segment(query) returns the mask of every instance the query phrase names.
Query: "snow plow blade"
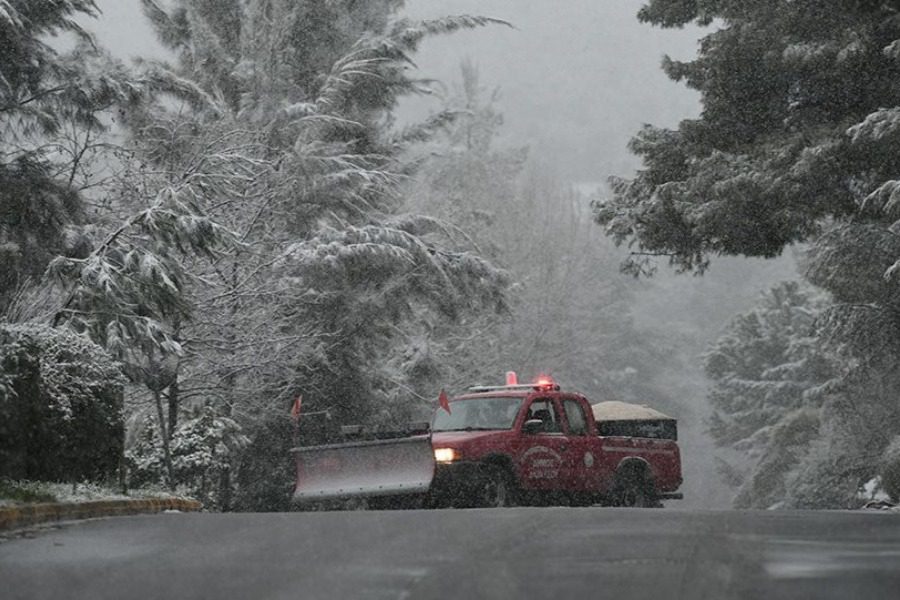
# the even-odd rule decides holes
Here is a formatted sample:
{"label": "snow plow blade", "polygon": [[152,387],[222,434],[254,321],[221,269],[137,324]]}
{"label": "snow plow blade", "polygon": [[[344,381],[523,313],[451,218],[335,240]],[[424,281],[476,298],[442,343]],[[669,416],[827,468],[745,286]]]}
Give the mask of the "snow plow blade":
{"label": "snow plow blade", "polygon": [[418,435],[399,439],[376,440],[296,448],[292,450],[296,458],[297,480],[293,497],[294,502],[299,504],[360,498],[423,494],[428,491],[434,476],[435,465],[430,435]]}

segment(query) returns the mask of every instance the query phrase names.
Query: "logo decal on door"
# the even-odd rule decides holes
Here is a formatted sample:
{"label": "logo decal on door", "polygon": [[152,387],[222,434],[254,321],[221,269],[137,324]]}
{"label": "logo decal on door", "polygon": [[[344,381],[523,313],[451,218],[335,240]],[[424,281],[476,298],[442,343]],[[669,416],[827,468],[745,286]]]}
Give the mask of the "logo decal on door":
{"label": "logo decal on door", "polygon": [[526,469],[526,476],[531,479],[554,479],[558,476],[562,458],[560,454],[545,446],[533,446],[526,451],[522,456]]}

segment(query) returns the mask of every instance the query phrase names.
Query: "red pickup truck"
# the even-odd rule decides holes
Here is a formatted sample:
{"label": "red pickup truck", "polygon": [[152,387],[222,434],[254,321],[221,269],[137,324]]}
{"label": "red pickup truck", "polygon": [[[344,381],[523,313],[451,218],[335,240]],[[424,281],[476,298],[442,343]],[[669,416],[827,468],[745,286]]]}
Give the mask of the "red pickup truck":
{"label": "red pickup truck", "polygon": [[398,439],[361,439],[347,443],[295,448],[298,475],[293,498],[299,503],[363,498],[372,506],[392,506],[397,498],[407,499],[406,506],[506,506],[516,504],[602,504],[620,506],[658,506],[661,500],[682,498],[677,491],[683,480],[675,420],[646,407],[608,401],[593,406],[580,394],[563,391],[547,378],[532,384],[472,388],[465,394],[445,401],[436,411],[429,431]]}
{"label": "red pickup truck", "polygon": [[[496,506],[523,503],[606,504],[632,506],[652,506],[667,498],[681,498],[676,492],[682,482],[681,465],[674,420],[651,409],[622,403],[602,403],[592,407],[583,395],[561,391],[552,381],[535,384],[477,388],[450,401],[447,409],[437,409],[432,426],[432,443],[437,464],[430,494],[436,504]],[[598,423],[594,415],[601,415],[606,419]]]}

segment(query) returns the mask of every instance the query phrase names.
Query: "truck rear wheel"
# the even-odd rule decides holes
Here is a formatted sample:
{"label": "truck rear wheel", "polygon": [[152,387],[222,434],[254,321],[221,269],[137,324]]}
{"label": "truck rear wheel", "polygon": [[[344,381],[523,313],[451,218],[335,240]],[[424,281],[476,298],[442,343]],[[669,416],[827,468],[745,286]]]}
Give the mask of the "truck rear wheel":
{"label": "truck rear wheel", "polygon": [[645,508],[653,506],[653,496],[648,488],[651,487],[644,482],[635,482],[627,485],[619,492],[618,506]]}
{"label": "truck rear wheel", "polygon": [[613,495],[613,502],[615,506],[642,508],[652,508],[661,506],[656,495],[655,486],[652,479],[645,469],[641,468],[634,464],[630,464],[621,469],[617,474],[617,482]]}

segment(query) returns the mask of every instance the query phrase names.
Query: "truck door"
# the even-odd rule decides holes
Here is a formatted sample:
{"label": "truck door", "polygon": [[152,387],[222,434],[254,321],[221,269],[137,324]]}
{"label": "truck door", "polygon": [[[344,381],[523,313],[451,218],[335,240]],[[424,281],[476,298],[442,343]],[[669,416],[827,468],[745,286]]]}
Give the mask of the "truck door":
{"label": "truck door", "polygon": [[562,398],[561,403],[566,422],[564,431],[567,441],[565,452],[564,473],[564,488],[571,491],[593,491],[597,489],[600,470],[600,457],[596,456],[599,445],[590,434],[589,423],[585,410],[584,404],[575,398]]}
{"label": "truck door", "polygon": [[543,421],[543,426],[539,432],[529,434],[521,430],[520,443],[516,460],[522,488],[532,490],[560,490],[568,470],[565,465],[570,459],[566,456],[569,447],[567,439],[564,433],[557,403],[552,398],[539,398],[532,400],[525,410],[524,417],[518,426],[523,427],[525,421],[537,419]]}

